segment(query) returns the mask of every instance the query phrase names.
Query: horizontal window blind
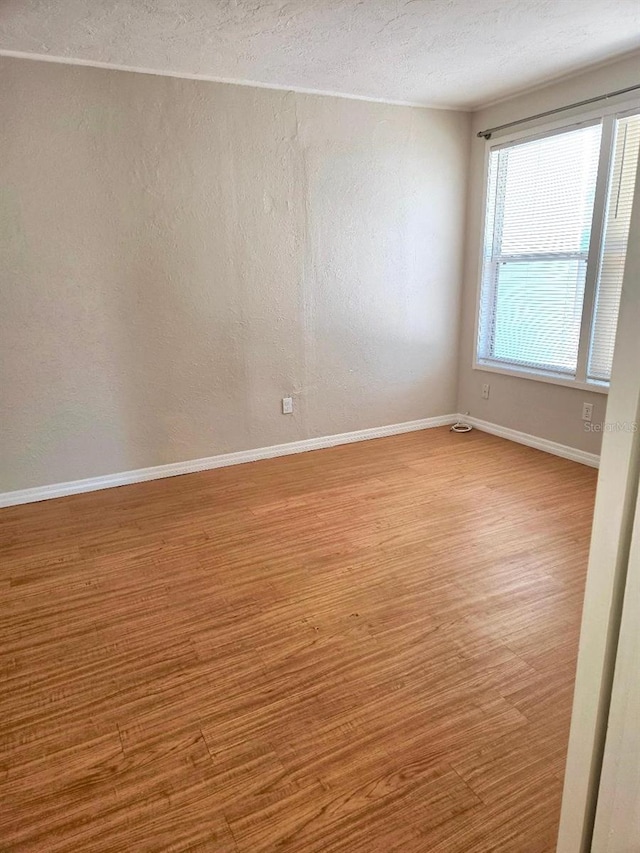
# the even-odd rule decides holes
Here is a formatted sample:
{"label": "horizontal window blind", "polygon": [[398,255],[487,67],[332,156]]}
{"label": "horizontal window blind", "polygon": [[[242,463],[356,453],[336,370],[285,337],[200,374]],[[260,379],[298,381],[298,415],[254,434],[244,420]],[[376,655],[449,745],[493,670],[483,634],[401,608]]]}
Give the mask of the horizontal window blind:
{"label": "horizontal window blind", "polygon": [[575,376],[600,146],[601,123],[591,125],[496,149],[490,155],[478,348],[479,362],[513,365]]}
{"label": "horizontal window blind", "polygon": [[595,307],[587,375],[589,380],[606,381],[610,379],[615,339],[629,233],[640,144],[640,114],[617,119],[604,230],[603,245],[596,290]]}

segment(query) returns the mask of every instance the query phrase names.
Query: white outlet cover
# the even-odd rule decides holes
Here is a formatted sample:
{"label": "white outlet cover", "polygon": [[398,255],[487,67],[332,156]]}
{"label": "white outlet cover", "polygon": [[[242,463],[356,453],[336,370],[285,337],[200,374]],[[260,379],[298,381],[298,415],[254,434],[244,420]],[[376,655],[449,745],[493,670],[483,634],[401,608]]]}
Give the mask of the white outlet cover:
{"label": "white outlet cover", "polygon": [[593,403],[583,403],[582,414],[582,419],[589,422],[592,420],[593,410]]}

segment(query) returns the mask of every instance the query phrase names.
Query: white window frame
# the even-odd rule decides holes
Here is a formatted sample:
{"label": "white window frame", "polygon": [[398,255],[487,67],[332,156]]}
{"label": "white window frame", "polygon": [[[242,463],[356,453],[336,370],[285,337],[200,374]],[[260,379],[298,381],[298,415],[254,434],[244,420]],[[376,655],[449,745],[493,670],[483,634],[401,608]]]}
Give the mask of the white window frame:
{"label": "white window frame", "polygon": [[[538,381],[605,394],[609,392],[609,381],[587,380],[587,371],[595,306],[595,297],[603,246],[605,218],[609,183],[614,149],[614,133],[616,121],[627,116],[637,114],[640,109],[638,101],[627,100],[541,125],[529,125],[526,129],[502,135],[484,142],[482,210],[472,368],[476,370]],[[478,357],[484,266],[484,245],[485,241],[490,157],[492,151],[509,146],[516,142],[529,141],[589,126],[602,122],[602,130],[589,249],[587,255],[587,264],[576,373],[575,378],[539,368],[482,362]]]}

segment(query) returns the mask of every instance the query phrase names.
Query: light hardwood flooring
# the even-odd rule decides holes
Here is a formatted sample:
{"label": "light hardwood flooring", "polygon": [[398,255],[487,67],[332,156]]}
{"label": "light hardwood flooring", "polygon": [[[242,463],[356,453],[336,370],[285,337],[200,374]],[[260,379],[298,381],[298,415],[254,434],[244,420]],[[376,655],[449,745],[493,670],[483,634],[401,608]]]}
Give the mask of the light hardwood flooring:
{"label": "light hardwood flooring", "polygon": [[551,853],[557,828],[596,474],[586,467],[483,434],[456,435],[443,428],[2,510],[0,514],[0,850],[82,853],[168,851],[339,853]]}

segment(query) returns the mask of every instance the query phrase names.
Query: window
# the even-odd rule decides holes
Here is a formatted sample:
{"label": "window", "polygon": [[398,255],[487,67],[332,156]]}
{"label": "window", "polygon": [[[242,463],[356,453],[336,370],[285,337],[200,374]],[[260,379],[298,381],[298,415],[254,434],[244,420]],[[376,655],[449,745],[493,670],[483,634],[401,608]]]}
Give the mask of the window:
{"label": "window", "polygon": [[476,366],[578,384],[606,387],[609,382],[640,143],[640,114],[609,117],[576,127],[492,148],[490,152]]}

